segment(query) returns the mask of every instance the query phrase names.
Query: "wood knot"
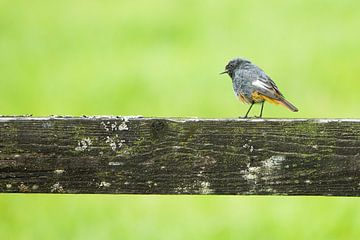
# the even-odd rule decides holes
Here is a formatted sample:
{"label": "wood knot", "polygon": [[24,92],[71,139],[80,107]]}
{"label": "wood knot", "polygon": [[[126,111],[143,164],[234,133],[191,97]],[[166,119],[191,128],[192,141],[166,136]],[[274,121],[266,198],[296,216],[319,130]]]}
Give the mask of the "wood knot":
{"label": "wood knot", "polygon": [[151,123],[151,133],[152,137],[157,138],[159,138],[163,136],[166,131],[167,127],[167,125],[166,121],[162,120],[155,120],[155,121]]}

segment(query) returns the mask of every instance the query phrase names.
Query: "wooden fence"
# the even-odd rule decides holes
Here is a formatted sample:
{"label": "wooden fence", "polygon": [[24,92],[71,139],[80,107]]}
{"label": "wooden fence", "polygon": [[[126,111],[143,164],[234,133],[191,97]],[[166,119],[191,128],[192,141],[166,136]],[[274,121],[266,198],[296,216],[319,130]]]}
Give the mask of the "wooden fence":
{"label": "wooden fence", "polygon": [[43,118],[21,117],[0,117],[0,193],[97,193],[120,194],[225,194],[258,195],[317,195],[360,196],[360,119],[197,119],[118,117],[55,117]]}

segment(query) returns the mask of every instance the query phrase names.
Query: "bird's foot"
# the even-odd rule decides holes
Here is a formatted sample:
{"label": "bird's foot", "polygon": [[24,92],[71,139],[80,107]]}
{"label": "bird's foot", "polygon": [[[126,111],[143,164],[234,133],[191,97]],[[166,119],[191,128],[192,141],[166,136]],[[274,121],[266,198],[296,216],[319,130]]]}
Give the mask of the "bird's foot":
{"label": "bird's foot", "polygon": [[263,117],[261,116],[254,116],[254,118],[258,118],[259,119]]}

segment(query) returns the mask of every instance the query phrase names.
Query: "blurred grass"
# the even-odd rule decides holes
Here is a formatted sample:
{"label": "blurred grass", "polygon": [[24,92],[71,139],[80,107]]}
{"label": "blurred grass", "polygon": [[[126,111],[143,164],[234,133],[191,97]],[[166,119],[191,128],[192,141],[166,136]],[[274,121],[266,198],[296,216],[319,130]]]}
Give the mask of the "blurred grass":
{"label": "blurred grass", "polygon": [[[129,115],[164,116],[235,117],[244,114],[248,106],[241,105],[233,95],[230,78],[219,75],[229,59],[239,55],[248,58],[265,70],[275,81],[286,97],[301,110],[295,114],[280,107],[266,105],[265,117],[360,117],[357,102],[360,86],[359,75],[360,43],[360,1],[299,1],[214,1],[167,1],[163,0],[145,1],[69,1],[18,1],[0,0],[0,108],[3,115],[25,114],[44,115],[54,114],[67,115]],[[357,229],[360,220],[358,200],[354,198],[212,197],[146,196],[92,196],[0,195],[0,239],[97,239],[101,238],[126,239],[240,239],[357,239],[360,235]]]}
{"label": "blurred grass", "polygon": [[121,196],[59,195],[55,196],[43,195],[10,195],[0,197],[0,239],[150,239],[158,240],[165,239],[302,239],[358,239],[359,235],[358,227],[360,222],[359,202],[357,198],[314,197],[294,197],[290,198],[278,197],[213,196]]}

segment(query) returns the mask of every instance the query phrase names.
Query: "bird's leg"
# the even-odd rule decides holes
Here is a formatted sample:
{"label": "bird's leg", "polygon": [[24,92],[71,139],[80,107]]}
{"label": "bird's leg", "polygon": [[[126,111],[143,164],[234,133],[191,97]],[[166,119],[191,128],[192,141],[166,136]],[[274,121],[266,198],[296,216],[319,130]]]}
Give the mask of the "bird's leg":
{"label": "bird's leg", "polygon": [[248,115],[251,109],[254,104],[254,101],[251,105],[243,118],[247,118]]}
{"label": "bird's leg", "polygon": [[260,114],[258,118],[262,118],[263,109],[265,101],[263,101],[261,107],[261,109]]}

